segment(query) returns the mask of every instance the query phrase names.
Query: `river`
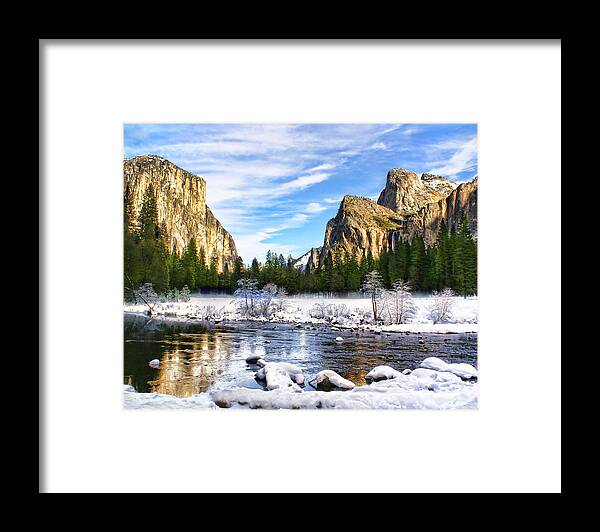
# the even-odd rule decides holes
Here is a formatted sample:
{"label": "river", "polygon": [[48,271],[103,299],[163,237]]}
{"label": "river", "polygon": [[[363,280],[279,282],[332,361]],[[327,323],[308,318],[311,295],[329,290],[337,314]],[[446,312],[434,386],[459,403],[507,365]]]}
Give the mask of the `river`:
{"label": "river", "polygon": [[[265,323],[253,322],[226,322],[217,324],[177,322],[124,313],[124,384],[132,385],[138,392],[154,392],[182,397],[189,397],[216,387],[220,389],[237,386],[260,389],[262,385],[253,378],[258,368],[244,361],[249,354],[260,354],[267,362],[288,362],[301,366],[306,377],[306,390],[312,389],[310,382],[319,371],[326,369],[335,371],[358,386],[365,385],[364,377],[373,367],[386,364],[400,371],[416,368],[424,358],[435,356],[449,363],[464,362],[477,367],[477,334],[381,333],[332,329],[330,325]],[[147,364],[154,359],[160,360],[160,369],[153,369]],[[343,342],[335,342],[338,336],[343,337]]]}

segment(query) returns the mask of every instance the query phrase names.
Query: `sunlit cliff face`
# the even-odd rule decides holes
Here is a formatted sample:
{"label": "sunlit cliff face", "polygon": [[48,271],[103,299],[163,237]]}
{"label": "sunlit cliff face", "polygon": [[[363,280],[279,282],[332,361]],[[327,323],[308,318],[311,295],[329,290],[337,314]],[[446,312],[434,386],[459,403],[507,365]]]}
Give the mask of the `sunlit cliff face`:
{"label": "sunlit cliff face", "polygon": [[216,218],[206,204],[206,182],[202,178],[184,170],[161,157],[149,155],[132,158],[124,161],[124,200],[129,207],[133,224],[140,211],[147,191],[152,190],[156,198],[158,222],[169,251],[182,253],[192,238],[195,239],[198,251],[202,248],[208,265],[215,256],[217,269],[221,271],[226,264],[231,272],[237,256],[237,251],[233,238]]}
{"label": "sunlit cliff face", "polygon": [[166,352],[161,360],[157,379],[148,382],[152,392],[173,395],[179,397],[189,397],[195,394],[205,392],[215,379],[229,356],[227,341],[219,335],[210,335],[205,334],[180,334],[181,339],[173,340],[167,340],[163,343],[171,345],[173,349]]}

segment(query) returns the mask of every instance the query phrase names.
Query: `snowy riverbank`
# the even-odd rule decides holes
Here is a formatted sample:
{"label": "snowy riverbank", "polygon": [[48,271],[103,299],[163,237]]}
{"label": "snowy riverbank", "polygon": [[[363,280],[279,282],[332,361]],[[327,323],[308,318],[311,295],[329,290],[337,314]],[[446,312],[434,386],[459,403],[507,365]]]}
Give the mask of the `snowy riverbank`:
{"label": "snowy riverbank", "polygon": [[124,406],[128,409],[150,408],[165,409],[199,408],[204,409],[230,408],[273,409],[454,409],[472,409],[478,407],[478,384],[472,380],[477,377],[477,369],[467,364],[448,364],[437,358],[431,357],[423,361],[420,367],[411,372],[401,373],[388,366],[375,367],[370,373],[370,384],[346,388],[348,380],[331,378],[337,375],[333,372],[327,372],[333,383],[339,386],[331,391],[304,391],[297,383],[304,384],[305,378],[300,368],[288,364],[268,363],[261,368],[257,365],[257,378],[264,379],[268,390],[235,387],[228,389],[217,389],[185,398],[181,398],[157,393],[137,393],[133,387],[124,385]]}
{"label": "snowy riverbank", "polygon": [[[452,314],[447,323],[434,323],[428,314],[433,300],[430,296],[416,296],[412,298],[415,308],[415,312],[409,323],[389,325],[372,325],[370,317],[370,299],[362,297],[323,297],[308,295],[287,297],[277,301],[278,307],[269,317],[249,317],[240,312],[236,300],[229,295],[218,296],[194,294],[188,302],[157,303],[154,309],[155,316],[164,319],[182,321],[193,321],[207,319],[217,321],[243,321],[247,320],[261,322],[309,324],[329,324],[334,327],[344,328],[368,329],[380,332],[458,333],[477,332],[478,297],[452,297]],[[125,304],[124,312],[143,314],[148,310],[145,305]]]}

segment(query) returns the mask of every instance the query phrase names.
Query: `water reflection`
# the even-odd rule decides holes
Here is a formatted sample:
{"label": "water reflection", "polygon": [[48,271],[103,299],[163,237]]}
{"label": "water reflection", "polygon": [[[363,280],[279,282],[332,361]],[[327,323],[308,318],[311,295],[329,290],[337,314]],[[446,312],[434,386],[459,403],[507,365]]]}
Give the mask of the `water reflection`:
{"label": "water reflection", "polygon": [[228,340],[220,335],[201,333],[199,334],[181,334],[176,338],[163,343],[176,349],[165,351],[160,361],[160,366],[157,379],[148,382],[151,392],[173,395],[180,397],[188,397],[206,391],[221,372],[229,356]]}
{"label": "water reflection", "polygon": [[[125,346],[124,369],[125,383],[134,386],[138,392],[153,392],[181,397],[187,397],[206,391],[223,369],[229,356],[229,339],[220,334],[207,330],[206,324],[175,324],[157,320],[152,320],[139,316],[126,315],[124,322],[125,332]],[[147,363],[154,358],[160,359],[160,366],[158,370],[150,368]]]}
{"label": "water reflection", "polygon": [[[437,356],[448,362],[465,362],[477,366],[477,335],[451,334],[377,334],[369,332],[336,331],[327,326],[297,326],[280,324],[230,323],[207,328],[205,324],[192,322],[179,324],[125,315],[124,382],[133,386],[139,392],[154,392],[185,397],[206,391],[212,386],[260,387],[253,377],[258,367],[246,364],[245,359],[251,354],[275,362],[290,362],[303,368],[307,383],[321,370],[330,368],[359,386],[365,384],[364,376],[375,366],[386,364],[400,371],[417,367],[425,357]],[[159,370],[148,367],[147,363],[156,358],[161,361]],[[335,342],[336,336],[341,336],[344,342]]]}

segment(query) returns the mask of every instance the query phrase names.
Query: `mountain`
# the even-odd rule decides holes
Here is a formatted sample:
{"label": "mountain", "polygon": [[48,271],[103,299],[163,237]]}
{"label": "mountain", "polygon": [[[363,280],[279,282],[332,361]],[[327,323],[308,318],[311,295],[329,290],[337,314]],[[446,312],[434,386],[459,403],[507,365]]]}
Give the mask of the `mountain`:
{"label": "mountain", "polygon": [[319,265],[328,255],[336,250],[346,251],[360,260],[369,253],[376,259],[383,250],[393,250],[397,242],[409,240],[420,234],[428,247],[435,244],[441,221],[444,220],[449,230],[456,229],[462,216],[466,214],[472,234],[477,237],[477,176],[470,182],[458,185],[441,176],[425,173],[420,176],[413,172],[402,168],[395,168],[388,171],[385,188],[381,192],[376,202],[367,198],[347,195],[342,200],[336,216],[328,221],[325,232],[324,242],[317,260],[312,260],[313,268]]}
{"label": "mountain", "polygon": [[478,179],[476,176],[472,181],[461,184],[442,200],[424,205],[416,214],[410,218],[407,233],[411,235],[417,233],[423,237],[427,245],[435,244],[440,224],[444,220],[448,230],[457,230],[462,216],[466,215],[472,235],[477,239],[477,199]]}
{"label": "mountain", "polygon": [[154,155],[143,155],[124,160],[124,201],[131,210],[132,220],[136,220],[146,193],[150,188],[155,195],[158,214],[158,223],[166,243],[170,251],[176,250],[181,254],[191,239],[195,237],[198,250],[204,249],[208,266],[213,256],[217,256],[217,268],[220,272],[226,263],[231,271],[238,255],[233,237],[225,230],[206,204],[206,183],[204,179],[180,168],[164,158]]}
{"label": "mountain", "polygon": [[315,268],[318,263],[319,257],[322,247],[313,248],[306,253],[297,259],[293,260],[293,265],[300,270],[304,271],[307,267],[309,271]]}
{"label": "mountain", "polygon": [[394,211],[401,214],[414,214],[425,205],[437,202],[448,196],[454,190],[455,185],[445,178],[431,174],[424,174],[420,177],[414,172],[401,168],[395,168],[388,171],[385,189],[380,193],[377,203]]}

